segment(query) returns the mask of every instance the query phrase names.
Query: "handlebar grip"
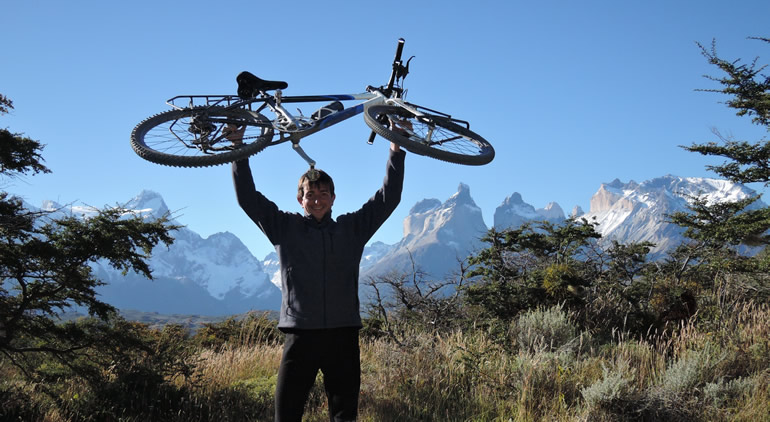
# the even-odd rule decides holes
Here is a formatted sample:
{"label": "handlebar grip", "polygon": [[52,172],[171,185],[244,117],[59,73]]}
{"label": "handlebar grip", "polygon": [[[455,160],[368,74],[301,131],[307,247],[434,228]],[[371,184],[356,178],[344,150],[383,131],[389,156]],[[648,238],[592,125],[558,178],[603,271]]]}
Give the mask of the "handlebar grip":
{"label": "handlebar grip", "polygon": [[405,41],[403,38],[399,38],[396,53],[394,60],[394,62],[397,62],[401,60],[402,53]]}
{"label": "handlebar grip", "polygon": [[372,131],[367,142],[370,145],[372,145],[376,136],[376,133],[373,131]]}
{"label": "handlebar grip", "polygon": [[401,65],[401,57],[405,41],[403,38],[399,38],[395,57],[393,62],[393,66],[390,78],[386,86],[386,90],[388,94],[393,87],[396,80],[398,74],[398,70]]}

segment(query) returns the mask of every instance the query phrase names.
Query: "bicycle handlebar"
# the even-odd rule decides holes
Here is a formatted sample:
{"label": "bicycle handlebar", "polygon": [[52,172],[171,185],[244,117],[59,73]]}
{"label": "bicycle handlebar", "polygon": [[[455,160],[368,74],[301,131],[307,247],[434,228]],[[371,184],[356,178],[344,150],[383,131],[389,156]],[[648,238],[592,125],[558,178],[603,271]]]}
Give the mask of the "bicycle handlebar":
{"label": "bicycle handlebar", "polygon": [[405,41],[403,38],[399,38],[396,53],[393,63],[393,67],[392,71],[387,87],[387,91],[389,91],[393,88],[396,79],[398,75],[401,64],[401,58],[404,45]]}
{"label": "bicycle handlebar", "polygon": [[[385,90],[387,96],[390,96],[396,80],[400,71],[402,65],[401,60],[402,53],[405,41],[403,38],[399,38],[395,55],[392,67],[392,72],[388,83]],[[372,145],[376,136],[376,132],[372,131],[367,142],[368,144]]]}

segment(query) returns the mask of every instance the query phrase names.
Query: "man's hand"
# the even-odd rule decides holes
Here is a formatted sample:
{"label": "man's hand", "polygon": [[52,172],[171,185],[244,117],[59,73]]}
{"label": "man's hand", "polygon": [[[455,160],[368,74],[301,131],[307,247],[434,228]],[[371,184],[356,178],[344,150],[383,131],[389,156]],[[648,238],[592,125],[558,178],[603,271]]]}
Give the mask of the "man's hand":
{"label": "man's hand", "polygon": [[243,143],[243,137],[246,127],[246,125],[239,127],[233,124],[229,124],[224,128],[223,133],[226,138],[232,142],[233,146],[241,146]]}
{"label": "man's hand", "polygon": [[411,132],[413,132],[413,126],[411,122],[407,119],[402,119],[391,117],[389,117],[389,129],[400,134],[405,137],[409,137]]}
{"label": "man's hand", "polygon": [[[389,129],[400,134],[405,137],[409,138],[409,131],[412,131],[413,129],[411,122],[405,119],[395,119],[391,117],[389,119]],[[392,142],[390,149],[394,151],[400,151],[400,146]]]}

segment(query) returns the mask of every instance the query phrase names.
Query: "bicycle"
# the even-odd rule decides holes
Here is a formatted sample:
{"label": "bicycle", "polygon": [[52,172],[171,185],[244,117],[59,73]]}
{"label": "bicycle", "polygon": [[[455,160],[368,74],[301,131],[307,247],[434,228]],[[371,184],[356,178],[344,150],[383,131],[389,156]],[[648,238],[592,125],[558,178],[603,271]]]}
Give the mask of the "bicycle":
{"label": "bicycle", "polygon": [[[404,101],[403,80],[409,72],[410,57],[404,64],[401,58],[405,41],[402,37],[398,42],[391,75],[387,85],[379,87],[368,86],[365,93],[334,95],[284,96],[282,91],[288,87],[287,82],[263,80],[248,72],[241,72],[237,77],[238,95],[180,95],[165,101],[172,109],[145,119],[134,128],[131,135],[131,147],[141,158],[157,164],[182,167],[203,167],[224,164],[254,155],[267,147],[290,141],[295,151],[314,169],[315,163],[299,145],[301,139],[362,113],[366,123],[372,130],[368,143],[372,143],[377,134],[411,152],[449,162],[468,165],[485,165],[494,159],[494,150],[490,143],[470,129],[470,124],[444,113]],[[298,108],[298,115],[293,115],[283,105],[292,103],[329,102],[307,117]],[[236,127],[245,131],[241,142],[233,143],[228,137]],[[360,101],[356,105],[345,108],[341,101]],[[276,117],[270,119],[264,115],[266,110]]]}

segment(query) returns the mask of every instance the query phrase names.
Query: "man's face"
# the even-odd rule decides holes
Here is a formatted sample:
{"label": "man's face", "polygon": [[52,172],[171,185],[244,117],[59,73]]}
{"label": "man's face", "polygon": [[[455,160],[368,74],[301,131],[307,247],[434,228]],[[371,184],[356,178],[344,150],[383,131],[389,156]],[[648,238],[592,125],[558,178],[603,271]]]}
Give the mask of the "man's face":
{"label": "man's face", "polygon": [[317,184],[310,186],[309,182],[305,181],[304,186],[304,197],[297,199],[308,216],[310,215],[319,221],[330,211],[336,196],[331,194],[328,184]]}

